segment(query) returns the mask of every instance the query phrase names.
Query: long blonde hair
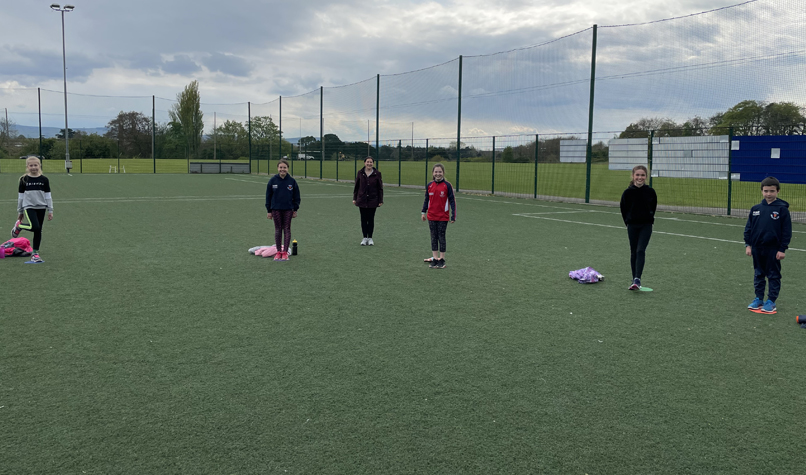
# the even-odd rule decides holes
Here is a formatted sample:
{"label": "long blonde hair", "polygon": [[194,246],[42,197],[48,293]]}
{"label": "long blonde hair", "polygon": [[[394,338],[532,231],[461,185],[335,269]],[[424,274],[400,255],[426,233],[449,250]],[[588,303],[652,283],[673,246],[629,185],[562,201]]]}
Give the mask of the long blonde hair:
{"label": "long blonde hair", "polygon": [[41,174],[41,170],[42,164],[41,160],[38,156],[32,155],[28,155],[26,158],[26,173],[20,177],[23,183],[27,183],[27,176],[28,178],[27,169],[28,163],[32,160],[36,160],[39,162],[40,168],[40,176]]}

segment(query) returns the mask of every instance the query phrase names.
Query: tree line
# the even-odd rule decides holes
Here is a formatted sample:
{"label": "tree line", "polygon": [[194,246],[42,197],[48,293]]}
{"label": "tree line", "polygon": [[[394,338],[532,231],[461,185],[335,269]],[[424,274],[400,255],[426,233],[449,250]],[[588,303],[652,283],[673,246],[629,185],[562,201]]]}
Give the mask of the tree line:
{"label": "tree line", "polygon": [[[64,158],[64,133],[69,134],[71,155],[76,158],[151,158],[153,133],[156,158],[215,159],[247,159],[250,155],[250,123],[227,120],[215,126],[210,134],[204,135],[204,120],[197,81],[193,81],[177,95],[177,100],[169,112],[169,122],[153,124],[151,118],[138,111],[122,111],[106,124],[107,133],[101,134],[62,129],[56,137],[39,140],[17,136],[13,123],[0,116],[0,158],[10,158],[30,154],[40,154],[45,158]],[[614,138],[647,138],[652,131],[657,137],[678,137],[728,134],[731,129],[734,135],[790,135],[806,133],[806,119],[803,108],[791,102],[772,102],[745,100],[726,110],[705,118],[695,116],[682,122],[660,117],[644,117],[630,124]],[[251,117],[251,158],[270,159],[283,156],[295,158],[295,153],[319,160],[324,144],[325,160],[340,160],[362,158],[369,155],[381,160],[425,160],[425,148],[402,143],[381,145],[378,151],[371,142],[344,142],[335,134],[324,134],[323,141],[313,136],[300,137],[297,147],[281,137],[279,129],[270,116]],[[508,146],[496,152],[496,160],[509,163],[534,162],[535,141],[533,141],[522,145]],[[559,162],[561,140],[582,138],[575,136],[539,138],[538,162]],[[460,143],[459,154],[463,161],[490,161],[493,153]],[[432,145],[427,152],[430,160],[455,160],[457,144],[453,142],[446,146]],[[603,140],[592,145],[593,162],[607,161],[609,147]]]}

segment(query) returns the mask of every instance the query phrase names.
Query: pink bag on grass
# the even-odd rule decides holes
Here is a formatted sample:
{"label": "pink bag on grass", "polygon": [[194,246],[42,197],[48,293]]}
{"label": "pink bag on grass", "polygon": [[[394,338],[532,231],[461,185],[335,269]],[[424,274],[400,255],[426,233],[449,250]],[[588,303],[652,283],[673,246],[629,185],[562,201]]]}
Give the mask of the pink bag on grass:
{"label": "pink bag on grass", "polygon": [[33,251],[30,242],[27,238],[14,238],[7,241],[2,244],[2,252],[0,258],[5,257],[27,257],[31,255]]}

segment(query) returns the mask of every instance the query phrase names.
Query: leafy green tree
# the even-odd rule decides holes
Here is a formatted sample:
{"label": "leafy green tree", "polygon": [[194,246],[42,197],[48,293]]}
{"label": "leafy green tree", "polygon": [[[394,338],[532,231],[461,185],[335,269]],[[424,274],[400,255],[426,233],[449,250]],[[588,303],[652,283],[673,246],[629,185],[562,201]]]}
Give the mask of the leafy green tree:
{"label": "leafy green tree", "polygon": [[273,121],[271,117],[267,116],[256,116],[251,119],[251,130],[253,143],[274,143],[276,144],[280,135],[278,126]]}
{"label": "leafy green tree", "polygon": [[215,131],[217,147],[221,154],[221,159],[236,159],[243,156],[248,156],[248,131],[241,122],[227,120],[222,124],[217,126]]}
{"label": "leafy green tree", "polygon": [[120,156],[138,158],[151,156],[151,141],[152,127],[151,118],[144,115],[143,113],[135,111],[125,112],[121,111],[116,117],[108,122],[106,126],[108,130],[104,136],[116,142],[120,149]]}
{"label": "leafy green tree", "polygon": [[510,146],[506,146],[508,147],[505,147],[501,155],[501,161],[505,163],[511,163],[515,162],[515,155],[512,147]]}
{"label": "leafy green tree", "polygon": [[203,114],[200,107],[200,97],[198,83],[195,79],[180,93],[177,94],[177,103],[173,105],[169,113],[173,127],[177,127],[183,139],[186,150],[187,156],[196,157],[201,146],[203,129]]}
{"label": "leafy green tree", "polygon": [[[64,140],[65,136],[65,129],[63,128],[56,134],[56,138],[59,139]],[[75,137],[76,131],[71,128],[68,128],[69,139],[71,139]]]}

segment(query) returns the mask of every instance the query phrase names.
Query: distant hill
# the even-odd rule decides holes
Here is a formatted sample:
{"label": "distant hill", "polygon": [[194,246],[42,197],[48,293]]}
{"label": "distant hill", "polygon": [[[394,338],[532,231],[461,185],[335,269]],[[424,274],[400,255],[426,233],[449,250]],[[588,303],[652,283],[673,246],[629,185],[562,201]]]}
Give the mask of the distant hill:
{"label": "distant hill", "polygon": [[[14,125],[18,135],[22,135],[27,138],[38,138],[39,134],[39,130],[38,126]],[[88,134],[92,134],[95,133],[99,135],[104,135],[107,131],[107,127],[85,128],[75,128],[71,127],[72,130],[77,131],[81,131]],[[44,138],[54,138],[64,127],[42,127],[42,134]]]}

